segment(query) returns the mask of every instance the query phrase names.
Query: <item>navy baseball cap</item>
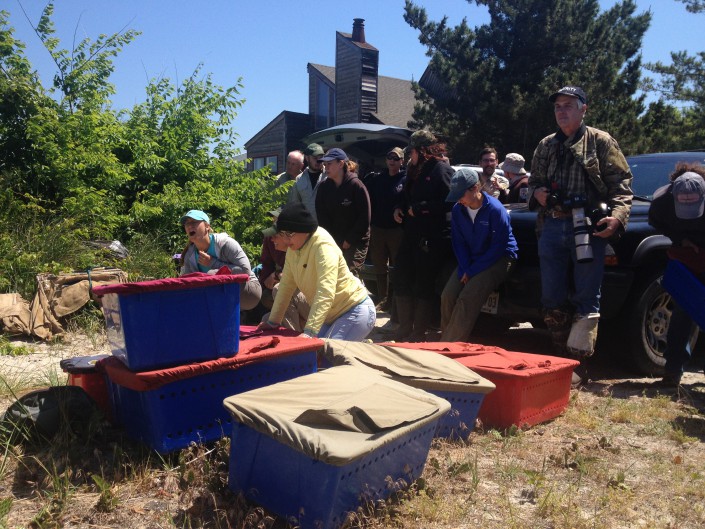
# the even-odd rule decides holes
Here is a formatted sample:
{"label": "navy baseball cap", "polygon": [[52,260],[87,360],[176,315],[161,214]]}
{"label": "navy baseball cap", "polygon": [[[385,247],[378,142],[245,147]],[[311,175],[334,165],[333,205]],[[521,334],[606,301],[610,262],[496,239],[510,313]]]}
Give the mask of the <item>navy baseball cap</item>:
{"label": "navy baseball cap", "polygon": [[342,149],[338,148],[333,148],[327,151],[323,157],[319,159],[319,161],[326,162],[334,160],[340,160],[344,161],[348,159],[347,155]]}
{"label": "navy baseball cap", "polygon": [[583,104],[587,104],[587,97],[585,91],[581,87],[575,86],[565,86],[554,92],[549,98],[550,103],[554,103],[558,96],[563,95],[576,98],[580,100]]}

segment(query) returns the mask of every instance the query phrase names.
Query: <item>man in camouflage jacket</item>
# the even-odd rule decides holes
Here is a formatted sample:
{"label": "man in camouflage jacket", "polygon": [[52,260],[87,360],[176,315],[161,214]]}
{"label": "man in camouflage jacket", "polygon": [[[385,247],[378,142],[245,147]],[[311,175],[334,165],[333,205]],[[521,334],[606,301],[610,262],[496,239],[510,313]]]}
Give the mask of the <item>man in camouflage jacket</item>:
{"label": "man in camouflage jacket", "polygon": [[587,96],[579,86],[565,86],[550,96],[559,130],[540,141],[534,153],[529,181],[529,209],[538,210],[539,255],[542,281],[542,300],[545,322],[551,331],[557,353],[567,353],[581,361],[581,368],[577,369],[573,381],[577,384],[587,378],[582,361],[593,355],[599,317],[600,289],[603,275],[605,250],[609,239],[619,237],[626,227],[631,207],[632,194],[631,185],[632,177],[628,164],[617,143],[608,133],[585,125],[583,120],[587,107]]}

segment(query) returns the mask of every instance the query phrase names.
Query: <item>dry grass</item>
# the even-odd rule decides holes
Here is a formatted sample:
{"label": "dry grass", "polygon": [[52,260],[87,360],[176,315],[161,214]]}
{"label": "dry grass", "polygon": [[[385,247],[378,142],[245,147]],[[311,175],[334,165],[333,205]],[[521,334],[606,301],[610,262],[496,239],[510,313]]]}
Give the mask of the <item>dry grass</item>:
{"label": "dry grass", "polygon": [[[572,393],[569,407],[560,418],[524,431],[515,429],[505,432],[477,427],[465,442],[435,440],[422,478],[391,500],[366,507],[350,517],[348,527],[384,528],[391,527],[442,529],[479,528],[583,529],[608,528],[705,528],[705,414],[705,383],[697,382],[688,393],[660,394],[647,383],[619,384],[598,383]],[[121,432],[99,421],[83,432],[65,431],[50,443],[0,444],[0,527],[60,528],[120,527],[124,529],[167,527],[242,528],[286,528],[284,522],[230,492],[227,487],[229,440],[210,446],[195,446],[164,458],[122,437]],[[68,346],[38,372],[25,373],[26,380],[61,382],[54,366],[60,357],[94,354],[104,346],[99,335],[79,345]],[[19,377],[3,383],[17,391],[24,384]]]}

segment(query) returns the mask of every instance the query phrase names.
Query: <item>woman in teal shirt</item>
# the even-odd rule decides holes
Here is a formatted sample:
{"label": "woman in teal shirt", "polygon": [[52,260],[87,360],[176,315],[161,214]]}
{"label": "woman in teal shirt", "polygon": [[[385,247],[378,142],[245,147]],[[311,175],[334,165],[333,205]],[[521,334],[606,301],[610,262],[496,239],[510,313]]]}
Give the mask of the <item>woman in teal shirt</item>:
{"label": "woman in teal shirt", "polygon": [[189,210],[180,220],[182,226],[189,239],[188,247],[182,253],[182,265],[180,275],[196,272],[214,274],[223,266],[227,266],[233,274],[248,274],[249,278],[247,282],[240,285],[240,310],[251,310],[259,303],[261,296],[261,286],[254,273],[247,256],[237,241],[232,238],[226,233],[212,233],[208,215],[201,210]]}

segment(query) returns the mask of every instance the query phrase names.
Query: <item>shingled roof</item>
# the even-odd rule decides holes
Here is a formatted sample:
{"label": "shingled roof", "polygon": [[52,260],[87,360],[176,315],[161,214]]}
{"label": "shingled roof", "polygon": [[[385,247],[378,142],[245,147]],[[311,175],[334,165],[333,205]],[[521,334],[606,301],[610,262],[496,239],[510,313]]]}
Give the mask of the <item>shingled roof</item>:
{"label": "shingled roof", "polygon": [[[372,114],[376,123],[402,127],[407,127],[408,122],[412,119],[412,113],[414,108],[415,100],[410,81],[386,76],[378,76],[378,111]],[[309,66],[320,72],[327,79],[335,85],[335,67],[309,63]]]}

